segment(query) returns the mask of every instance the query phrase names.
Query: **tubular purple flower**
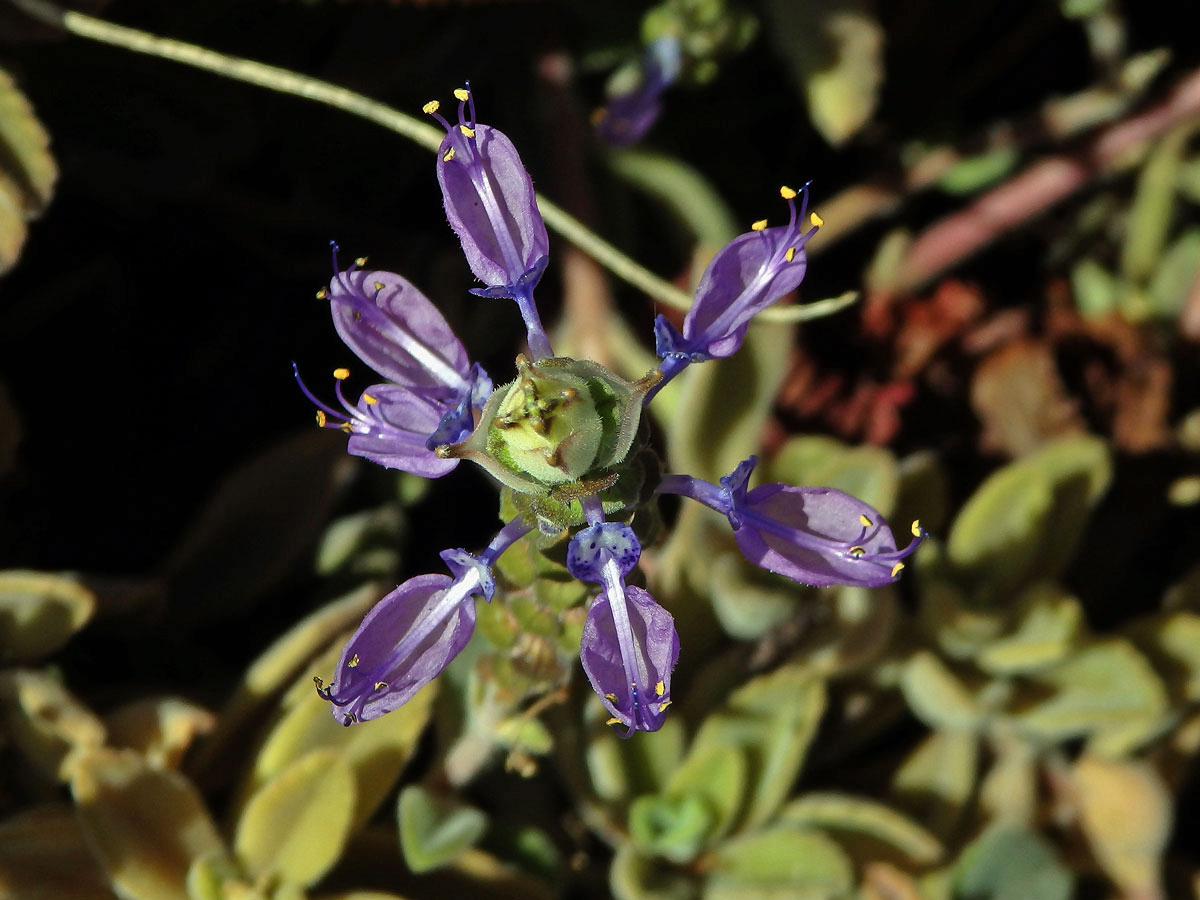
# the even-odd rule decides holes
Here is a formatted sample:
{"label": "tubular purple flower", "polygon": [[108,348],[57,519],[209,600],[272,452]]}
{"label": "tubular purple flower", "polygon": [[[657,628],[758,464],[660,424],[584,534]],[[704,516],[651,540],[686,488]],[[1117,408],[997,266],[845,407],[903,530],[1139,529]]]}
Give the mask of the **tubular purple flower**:
{"label": "tubular purple flower", "polygon": [[883,517],[865,502],[836,489],[817,487],[797,487],[775,482],[747,491],[747,483],[758,458],[752,456],[739,465],[719,486],[689,476],[669,475],[664,478],[658,490],[690,497],[728,516],[740,550],[754,564],[802,583],[816,586],[841,585],[877,587],[897,581],[906,560],[927,536],[917,521],[912,523],[913,539],[902,550],[897,550],[895,538]]}
{"label": "tubular purple flower", "polygon": [[804,278],[807,263],[805,245],[819,227],[821,221],[814,214],[811,227],[802,232],[808,201],[808,184],[801,188],[802,207],[798,215],[795,200],[798,192],[785,186],[780,190],[789,207],[788,225],[768,228],[766,220],[755,222],[750,231],[734,239],[714,257],[702,277],[680,334],[661,314],[655,321],[656,351],[663,360],[664,378],[658,389],[690,363],[731,356],[740,348],[750,319],[799,285]]}
{"label": "tubular purple flower", "polygon": [[500,554],[531,529],[518,519],[504,527],[479,557],[460,549],[443,551],[442,556],[454,576],[435,574],[413,577],[376,603],[342,650],[333,683],[326,687],[321,678],[313,678],[319,695],[332,704],[333,718],[347,725],[377,718],[407,702],[418,690],[443,671],[469,641],[475,627],[474,595],[478,594],[490,601],[496,587],[490,569]]}
{"label": "tubular purple flower", "polygon": [[548,236],[538,207],[532,182],[512,142],[498,129],[477,123],[473,99],[468,89],[458,89],[454,92],[458,102],[458,122],[453,125],[438,113],[438,101],[427,103],[423,110],[438,120],[447,131],[438,152],[437,175],[442,191],[447,219],[458,236],[471,271],[487,286],[472,292],[485,297],[508,297],[517,301],[529,332],[530,349],[538,359],[552,354],[531,296],[548,262]]}
{"label": "tubular purple flower", "polygon": [[335,276],[320,296],[328,298],[335,327],[345,343],[374,370],[395,383],[372,385],[353,406],[343,394],[340,382],[350,375],[348,369],[335,370],[335,393],[341,410],[321,402],[295,374],[302,391],[318,408],[317,421],[322,427],[337,428],[349,434],[348,451],[387,467],[436,478],[454,469],[458,461],[439,458],[433,452],[437,446],[462,440],[474,430],[474,410],[484,408],[493,386],[484,369],[469,362],[465,349],[434,305],[407,280],[391,272],[360,269],[361,259],[345,271],[337,271],[335,246]]}
{"label": "tubular purple flower", "polygon": [[665,720],[665,712],[671,702],[670,683],[679,652],[679,640],[672,616],[644,589],[625,585],[624,578],[636,565],[640,557],[641,546],[631,528],[625,524],[597,522],[577,532],[568,547],[567,566],[574,577],[601,584],[604,591],[594,599],[588,611],[581,642],[580,658],[587,678],[610,714],[608,724],[626,726],[625,738],[637,731],[657,731]]}
{"label": "tubular purple flower", "polygon": [[641,65],[641,80],[633,89],[613,96],[605,107],[596,111],[593,121],[597,135],[613,147],[627,147],[639,141],[651,128],[662,111],[661,95],[679,77],[681,65],[681,45],[676,35],[665,35],[648,44],[644,52]]}

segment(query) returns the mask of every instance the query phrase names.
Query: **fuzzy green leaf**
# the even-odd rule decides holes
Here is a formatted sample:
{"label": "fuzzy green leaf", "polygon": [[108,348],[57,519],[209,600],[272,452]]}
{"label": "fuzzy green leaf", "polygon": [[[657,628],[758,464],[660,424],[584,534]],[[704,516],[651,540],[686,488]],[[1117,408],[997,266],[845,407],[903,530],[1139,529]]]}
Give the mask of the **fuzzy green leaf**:
{"label": "fuzzy green leaf", "polygon": [[405,860],[412,871],[418,873],[428,872],[451,862],[480,838],[486,830],[487,820],[483,813],[476,809],[440,801],[419,785],[410,785],[400,792],[397,808],[400,842]]}

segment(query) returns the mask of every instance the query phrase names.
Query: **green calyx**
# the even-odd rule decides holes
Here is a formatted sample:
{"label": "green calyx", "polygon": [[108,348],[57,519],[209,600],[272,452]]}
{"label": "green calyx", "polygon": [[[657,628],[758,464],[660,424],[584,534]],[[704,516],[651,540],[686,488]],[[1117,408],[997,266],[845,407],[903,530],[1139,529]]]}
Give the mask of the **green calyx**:
{"label": "green calyx", "polygon": [[566,503],[611,489],[620,478],[619,470],[633,450],[639,431],[643,395],[662,377],[657,369],[636,382],[628,382],[594,362],[554,357],[531,362],[523,355],[517,358],[518,378],[493,392],[473,433],[459,444],[439,447],[437,453],[445,458],[465,458],[476,462],[514,492]]}

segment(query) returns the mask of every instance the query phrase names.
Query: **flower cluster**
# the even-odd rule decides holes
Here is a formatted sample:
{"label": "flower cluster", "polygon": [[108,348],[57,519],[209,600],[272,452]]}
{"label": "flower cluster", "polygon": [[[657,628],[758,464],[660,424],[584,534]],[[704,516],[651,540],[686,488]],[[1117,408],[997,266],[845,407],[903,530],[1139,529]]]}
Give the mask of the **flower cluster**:
{"label": "flower cluster", "polygon": [[548,260],[548,241],[531,182],[512,143],[502,132],[477,122],[470,91],[460,88],[457,122],[444,120],[435,101],[425,107],[447,130],[436,161],[446,212],[471,269],[484,285],[473,293],[515,300],[526,325],[529,355],[517,356],[517,378],[495,389],[430,301],[400,275],[353,266],[336,272],[321,297],[329,300],[335,327],[346,345],[387,381],[370,387],[352,405],[341,391],[346,369],[335,371],[338,410],[299,385],[318,408],[318,424],[349,433],[348,451],[388,467],[431,477],[444,476],[464,458],[480,465],[501,484],[517,513],[478,556],[458,548],[441,553],[450,573],[411,578],[376,604],[344,648],[331,684],[316,679],[318,691],[345,725],[376,718],[401,705],[445,668],[468,642],[474,629],[476,597],[491,601],[496,588],[491,569],[506,549],[535,530],[542,541],[567,540],[566,564],[571,576],[599,587],[587,611],[580,647],[580,662],[593,689],[625,736],[661,727],[671,700],[671,679],[681,647],[673,618],[648,591],[626,581],[640,561],[641,544],[631,525],[642,507],[664,493],[688,497],[726,514],[743,555],[757,565],[806,584],[879,586],[893,581],[924,536],[916,522],[911,543],[899,550],[887,523],[868,505],[837,490],[770,484],[748,490],[753,456],[716,485],[687,475],[659,475],[642,424],[641,410],[662,386],[691,363],[729,356],[741,346],[749,319],[800,284],[806,269],[805,244],[821,221],[804,230],[805,207],[796,210],[797,190],[781,189],[790,209],[788,225],[768,229],[764,220],[722,249],[707,268],[680,333],[661,317],[654,325],[661,364],[636,382],[629,382],[595,362],[554,356],[532,296]]}

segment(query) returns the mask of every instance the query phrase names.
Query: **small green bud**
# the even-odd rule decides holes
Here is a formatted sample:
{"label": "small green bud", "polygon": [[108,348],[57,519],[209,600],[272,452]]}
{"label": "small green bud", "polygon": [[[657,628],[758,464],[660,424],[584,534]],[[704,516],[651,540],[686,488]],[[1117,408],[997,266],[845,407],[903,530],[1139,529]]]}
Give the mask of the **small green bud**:
{"label": "small green bud", "polygon": [[565,358],[547,358],[532,362],[522,355],[517,360],[518,378],[496,390],[489,400],[473,433],[459,444],[438,447],[437,454],[446,458],[463,458],[475,461],[514,492],[537,496],[560,495],[563,503],[612,487],[618,477],[616,470],[630,455],[637,437],[644,394],[662,377],[658,369],[636,382],[628,382],[596,363]]}

